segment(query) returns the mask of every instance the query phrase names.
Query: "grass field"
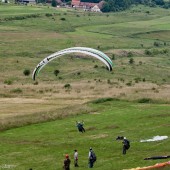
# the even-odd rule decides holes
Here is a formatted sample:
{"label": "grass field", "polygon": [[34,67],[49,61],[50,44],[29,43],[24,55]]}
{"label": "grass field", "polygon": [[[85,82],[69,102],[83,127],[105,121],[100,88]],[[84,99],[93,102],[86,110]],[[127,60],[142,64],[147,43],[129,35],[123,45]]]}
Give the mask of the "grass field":
{"label": "grass field", "polygon": [[[140,139],[149,139],[156,135],[169,136],[170,100],[170,10],[140,6],[136,6],[124,12],[112,13],[93,13],[64,8],[54,8],[47,6],[19,6],[8,4],[0,4],[0,131],[0,169],[8,168],[16,170],[25,170],[31,168],[39,170],[50,169],[61,170],[65,153],[70,154],[72,162],[71,169],[73,169],[73,151],[76,147],[79,152],[79,169],[87,169],[87,159],[89,146],[93,146],[98,158],[94,169],[107,170],[119,170],[141,166],[152,165],[166,160],[144,161],[145,157],[161,155],[169,155],[169,139],[160,142],[140,143]],[[43,68],[37,77],[36,81],[33,81],[31,75],[35,67],[42,59],[59,50],[75,46],[91,47],[103,51],[112,59],[114,66],[112,72],[108,72],[104,65],[96,59],[78,54],[67,55],[53,61]],[[124,135],[131,140],[131,147],[126,156],[122,156],[122,144],[114,139],[119,135]],[[85,120],[86,133],[82,134],[78,133],[75,124],[75,120]],[[30,70],[31,74],[26,77],[23,73],[25,69]],[[53,74],[56,69],[60,71],[58,77]],[[93,100],[104,101],[96,104]],[[70,84],[70,88],[65,88],[65,84]],[[133,64],[129,63],[130,59],[134,60]],[[104,102],[111,97],[111,101]]]}
{"label": "grass field", "polygon": [[[87,162],[88,150],[91,145],[93,147],[98,157],[98,159],[95,165],[95,169],[106,170],[116,170],[149,165],[164,161],[166,160],[143,161],[145,157],[160,155],[169,155],[169,139],[164,141],[157,142],[143,143],[138,142],[142,139],[149,139],[160,134],[162,136],[169,135],[169,127],[170,115],[168,112],[170,108],[169,105],[153,104],[141,104],[118,101],[113,101],[100,104],[89,104],[92,108],[91,112],[85,114],[73,116],[51,122],[32,125],[5,131],[0,134],[1,142],[0,141],[1,149],[1,165],[8,164],[13,165],[15,169],[21,170],[30,168],[42,170],[48,168],[50,170],[57,169],[55,170],[61,169],[63,160],[66,153],[70,155],[72,162],[71,169],[77,169],[73,167],[73,150],[76,148],[79,152],[79,169],[87,169]],[[124,157],[122,154],[122,145],[120,141],[114,141],[118,135],[127,136],[131,141],[131,148]],[[86,133],[82,134],[78,132],[75,126],[75,120],[85,120]]]}

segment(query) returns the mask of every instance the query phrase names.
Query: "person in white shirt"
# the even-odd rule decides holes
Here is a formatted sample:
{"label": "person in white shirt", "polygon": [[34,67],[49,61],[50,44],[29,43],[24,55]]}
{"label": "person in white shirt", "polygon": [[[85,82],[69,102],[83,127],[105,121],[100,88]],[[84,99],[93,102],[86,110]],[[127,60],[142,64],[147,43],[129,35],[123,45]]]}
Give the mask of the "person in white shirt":
{"label": "person in white shirt", "polygon": [[93,168],[94,164],[94,163],[96,160],[97,159],[95,154],[91,147],[90,148],[88,157],[89,161],[89,168]]}
{"label": "person in white shirt", "polygon": [[77,150],[73,150],[75,151],[74,154],[74,165],[75,167],[79,167],[78,164],[78,154]]}

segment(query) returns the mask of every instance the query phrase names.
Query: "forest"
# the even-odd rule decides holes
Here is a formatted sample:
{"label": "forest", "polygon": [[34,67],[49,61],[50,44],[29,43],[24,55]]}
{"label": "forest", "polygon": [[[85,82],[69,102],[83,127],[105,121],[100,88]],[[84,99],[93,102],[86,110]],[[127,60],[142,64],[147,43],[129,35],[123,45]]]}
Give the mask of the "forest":
{"label": "forest", "polygon": [[125,10],[129,8],[133,5],[135,5],[142,4],[147,6],[154,7],[159,6],[167,9],[170,8],[170,1],[158,0],[120,0],[122,1],[118,0],[105,0],[102,8],[102,12],[112,12],[121,11]]}

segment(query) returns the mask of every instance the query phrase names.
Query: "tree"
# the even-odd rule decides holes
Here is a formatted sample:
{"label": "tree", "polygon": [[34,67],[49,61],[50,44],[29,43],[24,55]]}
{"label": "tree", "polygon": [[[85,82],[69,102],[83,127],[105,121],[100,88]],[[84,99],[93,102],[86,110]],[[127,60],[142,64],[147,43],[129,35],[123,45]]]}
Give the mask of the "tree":
{"label": "tree", "polygon": [[151,0],[157,5],[163,6],[165,4],[164,0]]}
{"label": "tree", "polygon": [[133,64],[134,63],[134,59],[132,58],[130,58],[129,61],[130,64]]}
{"label": "tree", "polygon": [[60,72],[59,70],[58,70],[54,70],[54,73],[57,77]]}
{"label": "tree", "polygon": [[104,2],[104,3],[101,10],[103,12],[109,12],[110,10],[109,3],[108,2]]}
{"label": "tree", "polygon": [[25,76],[29,76],[30,74],[30,70],[29,69],[25,69],[23,72],[23,73]]}
{"label": "tree", "polygon": [[56,7],[57,5],[57,4],[56,0],[52,0],[51,5],[52,7]]}

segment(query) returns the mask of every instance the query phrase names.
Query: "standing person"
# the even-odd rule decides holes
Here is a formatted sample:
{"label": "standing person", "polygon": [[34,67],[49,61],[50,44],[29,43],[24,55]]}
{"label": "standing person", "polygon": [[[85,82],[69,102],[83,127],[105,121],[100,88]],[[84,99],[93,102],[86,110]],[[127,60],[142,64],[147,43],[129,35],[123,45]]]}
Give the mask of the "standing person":
{"label": "standing person", "polygon": [[94,152],[91,147],[90,147],[88,159],[89,159],[89,168],[93,168],[94,164],[94,163],[96,160],[96,156]]}
{"label": "standing person", "polygon": [[130,141],[127,139],[126,138],[125,136],[122,143],[123,143],[123,154],[126,154],[126,149],[127,151],[130,147]]}
{"label": "standing person", "polygon": [[73,150],[75,151],[74,154],[74,165],[75,167],[79,167],[78,164],[78,151],[77,150]]}
{"label": "standing person", "polygon": [[69,159],[69,155],[67,154],[66,153],[65,158],[63,168],[65,170],[70,170],[70,166],[71,160]]}

